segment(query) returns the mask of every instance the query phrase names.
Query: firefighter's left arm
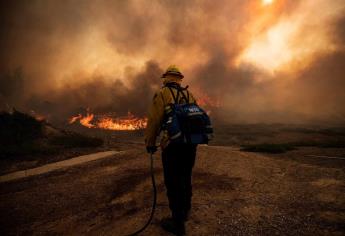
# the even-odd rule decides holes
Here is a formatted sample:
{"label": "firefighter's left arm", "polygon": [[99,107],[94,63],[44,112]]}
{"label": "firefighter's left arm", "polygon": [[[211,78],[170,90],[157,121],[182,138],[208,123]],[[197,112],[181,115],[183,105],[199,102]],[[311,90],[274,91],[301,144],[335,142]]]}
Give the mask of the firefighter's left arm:
{"label": "firefighter's left arm", "polygon": [[164,114],[164,104],[163,97],[161,92],[157,92],[154,96],[153,100],[148,112],[148,119],[147,126],[145,132],[145,142],[147,147],[151,147],[156,145],[156,139],[159,134],[163,120]]}

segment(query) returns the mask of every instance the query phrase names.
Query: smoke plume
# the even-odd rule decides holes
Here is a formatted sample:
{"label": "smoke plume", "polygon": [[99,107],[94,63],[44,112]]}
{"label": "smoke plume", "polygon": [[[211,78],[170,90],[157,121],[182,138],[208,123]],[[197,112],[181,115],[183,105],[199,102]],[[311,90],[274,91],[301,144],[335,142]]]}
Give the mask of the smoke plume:
{"label": "smoke plume", "polygon": [[293,123],[318,122],[345,123],[345,85],[344,74],[345,62],[344,1],[309,0],[301,1],[276,0],[268,5],[259,0],[183,1],[176,0],[148,1],[34,0],[30,1],[17,0],[0,2],[0,109],[16,108],[41,114],[52,120],[63,120],[88,108],[97,113],[125,114],[129,111],[138,116],[144,116],[153,95],[161,86],[161,76],[167,66],[177,64],[185,75],[184,81],[200,100],[206,100],[205,106],[220,120],[227,122],[280,122]]}

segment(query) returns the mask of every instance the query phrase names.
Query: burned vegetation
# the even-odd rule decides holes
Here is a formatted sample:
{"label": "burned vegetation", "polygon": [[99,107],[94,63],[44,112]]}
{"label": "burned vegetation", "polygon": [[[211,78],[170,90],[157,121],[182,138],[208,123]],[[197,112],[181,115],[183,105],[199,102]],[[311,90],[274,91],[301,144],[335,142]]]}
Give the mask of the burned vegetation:
{"label": "burned vegetation", "polygon": [[[55,160],[58,158],[59,160],[67,158],[71,155],[87,152],[88,148],[93,148],[102,147],[103,143],[103,139],[96,137],[83,135],[76,132],[68,131],[54,127],[44,119],[39,119],[22,112],[14,110],[13,112],[0,112],[0,158],[2,162],[33,161],[37,161],[45,163]],[[3,163],[2,167],[8,166]]]}

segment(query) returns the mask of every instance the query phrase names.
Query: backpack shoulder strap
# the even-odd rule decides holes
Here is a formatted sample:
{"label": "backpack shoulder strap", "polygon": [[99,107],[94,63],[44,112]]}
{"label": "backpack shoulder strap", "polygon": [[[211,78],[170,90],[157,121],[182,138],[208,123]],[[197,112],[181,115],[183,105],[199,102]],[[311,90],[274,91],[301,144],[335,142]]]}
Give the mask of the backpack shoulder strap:
{"label": "backpack shoulder strap", "polygon": [[176,103],[179,101],[177,100],[178,96],[176,97],[172,89],[172,87],[168,86],[167,87],[171,93],[172,96],[175,104]]}
{"label": "backpack shoulder strap", "polygon": [[189,104],[190,99],[190,95],[188,90],[186,90],[187,94],[187,101]]}
{"label": "backpack shoulder strap", "polygon": [[[174,84],[168,84],[164,87],[167,87],[170,91],[171,93],[175,104],[180,104],[181,100],[180,98],[180,94],[182,94],[182,99],[185,100],[186,103],[189,103],[189,99],[190,97],[188,89],[187,91],[188,86],[186,87],[182,87],[178,85]],[[175,97],[175,92],[174,94],[173,89],[177,89],[176,90],[177,92]],[[184,90],[186,91],[187,95],[187,97],[185,93],[184,94]]]}
{"label": "backpack shoulder strap", "polygon": [[[189,103],[189,94],[188,89],[187,91],[188,86],[184,88],[182,87],[179,88],[179,89],[182,95],[184,100],[185,100],[186,103]],[[185,90],[187,94],[187,97],[186,94],[184,92]]]}
{"label": "backpack shoulder strap", "polygon": [[181,93],[183,97],[184,96],[183,92],[179,86],[177,89],[176,87],[177,91],[177,101],[179,105],[181,102],[180,95]]}

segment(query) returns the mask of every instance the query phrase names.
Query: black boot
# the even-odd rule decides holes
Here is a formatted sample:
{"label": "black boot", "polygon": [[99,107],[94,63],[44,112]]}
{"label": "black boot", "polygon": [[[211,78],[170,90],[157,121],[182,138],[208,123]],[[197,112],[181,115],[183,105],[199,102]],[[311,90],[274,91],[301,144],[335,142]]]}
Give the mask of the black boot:
{"label": "black boot", "polygon": [[185,226],[183,221],[179,221],[175,220],[172,218],[165,218],[161,220],[161,227],[165,230],[177,236],[184,236],[185,234]]}
{"label": "black boot", "polygon": [[189,220],[190,215],[190,211],[187,211],[183,216],[183,221],[185,222]]}

